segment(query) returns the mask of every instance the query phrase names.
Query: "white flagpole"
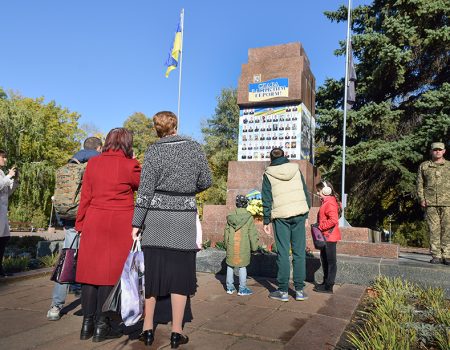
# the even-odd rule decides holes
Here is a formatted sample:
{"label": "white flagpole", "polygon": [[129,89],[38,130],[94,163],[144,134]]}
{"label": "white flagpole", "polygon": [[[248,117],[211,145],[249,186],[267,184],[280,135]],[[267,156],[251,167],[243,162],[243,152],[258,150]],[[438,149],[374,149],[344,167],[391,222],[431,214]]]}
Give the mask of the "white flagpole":
{"label": "white flagpole", "polygon": [[183,50],[183,46],[184,26],[184,7],[181,12],[180,18],[181,32],[180,60],[179,65],[179,76],[178,97],[178,108],[177,112],[178,120],[178,132],[180,132],[180,125],[181,117],[180,112],[181,92],[182,72],[182,62],[184,53]]}
{"label": "white flagpole", "polygon": [[339,226],[343,227],[348,225],[345,218],[345,209],[347,205],[347,199],[345,195],[345,173],[346,151],[346,130],[347,108],[348,82],[349,78],[349,52],[350,38],[351,16],[351,0],[348,0],[347,36],[346,45],[346,56],[345,75],[344,98],[344,105],[343,128],[343,132],[342,155],[342,173],[341,194],[341,198],[343,206],[342,215],[339,221]]}

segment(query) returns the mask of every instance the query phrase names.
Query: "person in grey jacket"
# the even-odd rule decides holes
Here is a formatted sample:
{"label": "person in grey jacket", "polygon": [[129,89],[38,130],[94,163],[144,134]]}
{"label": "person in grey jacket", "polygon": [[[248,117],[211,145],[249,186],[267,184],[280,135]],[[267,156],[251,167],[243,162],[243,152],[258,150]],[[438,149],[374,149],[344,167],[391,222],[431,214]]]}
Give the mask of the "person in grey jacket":
{"label": "person in grey jacket", "polygon": [[[8,171],[7,176],[0,168],[0,277],[5,277],[8,275],[3,269],[2,263],[5,250],[7,244],[10,238],[10,233],[8,217],[8,202],[10,196],[17,186],[18,182],[14,178],[16,175],[16,169],[17,168],[13,167]],[[7,163],[7,154],[4,150],[0,150],[0,167],[4,167]]]}
{"label": "person in grey jacket", "polygon": [[138,232],[141,228],[145,265],[145,316],[143,330],[140,339],[149,347],[154,339],[154,312],[157,298],[170,294],[172,306],[172,324],[171,347],[175,348],[188,342],[188,337],[181,334],[184,313],[188,296],[196,293],[196,253],[199,249],[196,242],[197,228],[197,208],[195,195],[209,188],[212,183],[211,175],[206,157],[201,145],[187,137],[177,135],[177,118],[173,112],[162,111],[153,116],[154,127],[160,139],[150,146],[146,152],[134,211],[132,237],[138,240]]}

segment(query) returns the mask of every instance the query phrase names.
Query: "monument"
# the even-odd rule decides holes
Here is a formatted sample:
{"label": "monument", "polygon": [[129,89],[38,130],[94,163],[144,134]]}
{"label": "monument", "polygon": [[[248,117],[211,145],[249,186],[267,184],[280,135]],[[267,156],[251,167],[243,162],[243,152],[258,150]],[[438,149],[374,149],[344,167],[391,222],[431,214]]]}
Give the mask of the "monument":
{"label": "monument", "polygon": [[315,120],[314,116],[315,94],[315,79],[310,69],[309,61],[303,48],[300,43],[292,43],[283,45],[253,49],[249,50],[248,63],[242,65],[242,70],[238,86],[238,104],[240,108],[238,161],[250,161],[269,160],[270,149],[277,147],[284,149],[286,157],[290,159],[308,160],[313,164]]}
{"label": "monument", "polygon": [[[261,190],[263,172],[270,162],[269,158],[270,150],[275,147],[281,147],[291,162],[298,163],[305,180],[312,204],[309,216],[310,223],[315,223],[320,204],[319,199],[315,194],[315,185],[320,179],[320,173],[314,166],[315,98],[315,79],[310,68],[310,62],[302,45],[298,42],[266,47],[248,49],[248,63],[243,64],[239,80],[237,101],[240,109],[238,149],[238,160],[228,162],[227,197],[225,205],[205,205],[203,209],[203,238],[211,240],[212,244],[222,241],[227,213],[235,207],[235,198],[237,194],[246,194],[254,189]],[[398,258],[398,245],[379,243],[370,243],[370,230],[366,228],[341,228],[343,239],[337,246],[338,253],[353,255],[392,258]],[[266,235],[262,228],[262,222],[256,221],[260,235],[260,242],[269,246],[273,243],[273,237]],[[313,248],[309,228],[307,232],[307,246]]]}

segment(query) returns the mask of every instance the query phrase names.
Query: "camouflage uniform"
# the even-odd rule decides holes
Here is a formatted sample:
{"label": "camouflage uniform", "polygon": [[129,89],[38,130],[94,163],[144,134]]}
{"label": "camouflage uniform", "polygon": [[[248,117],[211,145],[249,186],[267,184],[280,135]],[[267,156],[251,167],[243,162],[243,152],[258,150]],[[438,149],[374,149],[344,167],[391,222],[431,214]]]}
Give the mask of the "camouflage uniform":
{"label": "camouflage uniform", "polygon": [[436,163],[430,160],[422,163],[419,168],[417,179],[417,191],[419,202],[426,201],[426,220],[429,228],[430,236],[430,247],[433,258],[450,260],[450,161],[445,160],[441,163]]}

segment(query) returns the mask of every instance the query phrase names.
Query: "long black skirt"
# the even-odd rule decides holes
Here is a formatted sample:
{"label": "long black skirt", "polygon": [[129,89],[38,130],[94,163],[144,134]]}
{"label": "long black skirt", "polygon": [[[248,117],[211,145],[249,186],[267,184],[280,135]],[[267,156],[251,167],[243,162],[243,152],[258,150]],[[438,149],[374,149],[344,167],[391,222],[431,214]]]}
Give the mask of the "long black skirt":
{"label": "long black skirt", "polygon": [[173,293],[183,295],[190,296],[194,295],[197,289],[196,268],[196,251],[183,251],[149,247],[143,247],[145,266],[145,298],[166,296]]}

